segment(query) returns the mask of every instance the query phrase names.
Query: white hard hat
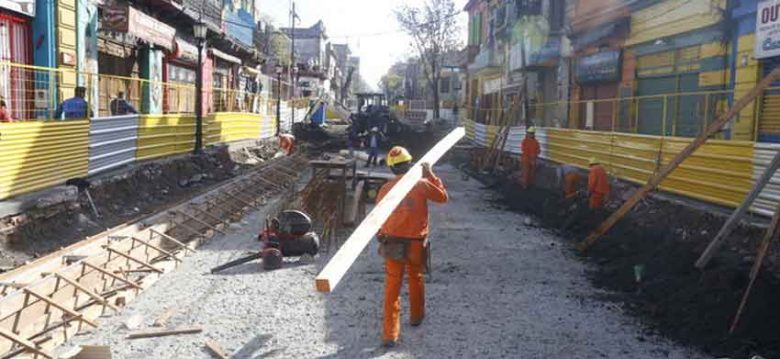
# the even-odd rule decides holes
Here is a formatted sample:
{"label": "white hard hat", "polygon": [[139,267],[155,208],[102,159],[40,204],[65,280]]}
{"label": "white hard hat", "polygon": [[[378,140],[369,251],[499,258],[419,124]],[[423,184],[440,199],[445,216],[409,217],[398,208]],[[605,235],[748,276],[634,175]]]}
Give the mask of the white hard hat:
{"label": "white hard hat", "polygon": [[378,132],[378,127],[372,127],[371,130],[373,132]]}

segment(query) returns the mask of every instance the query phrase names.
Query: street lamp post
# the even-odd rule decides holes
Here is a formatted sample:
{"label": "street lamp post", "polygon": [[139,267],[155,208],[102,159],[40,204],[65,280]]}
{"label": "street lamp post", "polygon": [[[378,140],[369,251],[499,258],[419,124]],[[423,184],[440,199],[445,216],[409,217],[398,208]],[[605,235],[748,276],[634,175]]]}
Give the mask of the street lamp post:
{"label": "street lamp post", "polygon": [[281,133],[281,79],[281,75],[283,70],[282,66],[277,64],[275,67],[275,69],[277,76],[277,106],[276,115],[277,119],[276,128],[276,134],[278,137]]}
{"label": "street lamp post", "polygon": [[291,94],[292,92],[291,98],[293,101],[293,108],[291,112],[291,125],[292,127],[295,123],[295,118],[296,106],[295,102],[296,98],[296,89],[298,69],[297,66],[292,66],[291,71]]}
{"label": "street lamp post", "polygon": [[207,28],[204,22],[199,22],[193,26],[193,30],[198,52],[198,57],[196,73],[196,82],[195,86],[196,92],[196,107],[195,111],[196,117],[196,128],[194,154],[200,154],[202,150],[203,144],[202,140],[203,134],[203,113],[202,115],[203,101],[202,95],[203,87],[202,58],[202,53],[205,43],[207,32]]}

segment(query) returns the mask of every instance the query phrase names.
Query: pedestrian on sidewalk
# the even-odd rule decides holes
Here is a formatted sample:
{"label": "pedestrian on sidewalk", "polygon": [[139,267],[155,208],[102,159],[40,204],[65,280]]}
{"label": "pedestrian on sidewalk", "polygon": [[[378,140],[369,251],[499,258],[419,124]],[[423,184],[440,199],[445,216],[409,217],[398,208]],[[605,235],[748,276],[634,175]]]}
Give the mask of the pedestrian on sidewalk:
{"label": "pedestrian on sidewalk", "polygon": [[[397,207],[380,229],[378,236],[380,243],[379,253],[385,258],[385,292],[383,334],[383,343],[386,348],[395,346],[400,334],[400,294],[404,271],[408,272],[410,312],[410,325],[419,326],[423,321],[425,314],[424,273],[427,271],[429,223],[427,202],[445,203],[448,199],[448,194],[441,180],[433,172],[429,164],[423,162],[422,167],[423,176]],[[412,156],[404,147],[396,146],[391,149],[387,156],[387,163],[396,177],[380,188],[377,198],[378,204],[412,166]]]}
{"label": "pedestrian on sidewalk", "polygon": [[522,142],[521,147],[522,179],[522,185],[524,190],[533,184],[537,165],[537,159],[540,154],[540,146],[535,137],[536,129],[533,125],[527,128],[526,135]]}
{"label": "pedestrian on sidewalk", "polygon": [[86,119],[93,116],[92,112],[87,101],[85,100],[86,88],[81,86],[75,88],[75,96],[65,100],[58,106],[55,112],[54,119],[58,120],[79,119]]}
{"label": "pedestrian on sidewalk", "polygon": [[110,111],[112,116],[116,116],[130,114],[137,114],[136,110],[125,98],[124,92],[120,91],[117,93],[117,97],[110,102]]}
{"label": "pedestrian on sidewalk", "polygon": [[382,134],[377,127],[372,127],[367,139],[367,143],[369,148],[369,156],[365,167],[376,166],[377,164],[380,144],[383,138]]}
{"label": "pedestrian on sidewalk", "polygon": [[590,198],[589,203],[589,208],[593,210],[599,210],[603,208],[605,199],[609,194],[611,189],[610,188],[609,178],[605,169],[597,158],[593,157],[589,160],[590,171],[589,169],[588,186],[588,190]]}
{"label": "pedestrian on sidewalk", "polygon": [[13,122],[13,120],[6,106],[6,102],[4,100],[0,100],[0,122]]}

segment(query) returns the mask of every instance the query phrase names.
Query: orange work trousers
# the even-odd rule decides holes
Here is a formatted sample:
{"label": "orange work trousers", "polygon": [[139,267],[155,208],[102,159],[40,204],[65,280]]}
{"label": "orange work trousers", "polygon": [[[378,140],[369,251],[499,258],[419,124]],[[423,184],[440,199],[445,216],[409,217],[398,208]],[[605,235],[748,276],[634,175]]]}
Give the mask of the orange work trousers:
{"label": "orange work trousers", "polygon": [[384,340],[397,340],[400,334],[400,313],[401,309],[400,294],[404,273],[408,271],[410,312],[410,322],[421,321],[425,315],[424,272],[424,264],[425,258],[423,240],[411,242],[408,247],[407,261],[400,261],[389,259],[385,260],[386,273],[383,332]]}
{"label": "orange work trousers", "polygon": [[605,195],[600,193],[591,193],[589,203],[589,208],[592,209],[599,209],[603,207],[603,204]]}
{"label": "orange work trousers", "polygon": [[578,187],[579,182],[581,178],[580,174],[575,172],[571,172],[564,175],[564,199],[570,199],[575,197],[577,193]]}
{"label": "orange work trousers", "polygon": [[522,185],[524,189],[532,185],[534,181],[536,168],[536,159],[522,158]]}

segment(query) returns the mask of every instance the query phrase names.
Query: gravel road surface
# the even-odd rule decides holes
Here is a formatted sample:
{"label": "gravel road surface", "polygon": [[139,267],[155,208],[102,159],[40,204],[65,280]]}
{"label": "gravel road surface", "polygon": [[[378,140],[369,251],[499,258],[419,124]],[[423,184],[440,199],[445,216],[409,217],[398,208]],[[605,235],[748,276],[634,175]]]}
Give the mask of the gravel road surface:
{"label": "gravel road surface", "polygon": [[[366,250],[333,294],[325,295],[314,292],[313,278],[326,261],[323,257],[310,264],[289,260],[282,269],[266,273],[257,262],[251,262],[215,275],[207,274],[210,268],[258,249],[257,236],[266,214],[262,209],[247,215],[240,227],[210,241],[185,260],[178,271],[167,275],[119,314],[101,319],[98,331],[74,338],[70,344],[110,345],[115,358],[210,358],[204,344],[208,338],[216,341],[235,358],[663,358],[702,358],[699,353],[650,335],[616,304],[600,300],[603,293],[591,286],[585,275],[586,265],[574,257],[569,246],[551,232],[533,226],[524,216],[500,209],[492,201],[494,194],[473,180],[464,180],[458,171],[445,165],[437,170],[450,191],[451,203],[432,207],[433,275],[427,279],[427,316],[422,326],[413,328],[408,325],[408,303],[403,293],[402,333],[398,347],[388,350],[380,348],[384,272],[381,258],[376,255],[374,244]],[[168,326],[201,325],[204,333],[134,340],[124,339],[130,330],[124,326],[130,317],[141,315],[146,328],[169,307],[177,309]]]}

